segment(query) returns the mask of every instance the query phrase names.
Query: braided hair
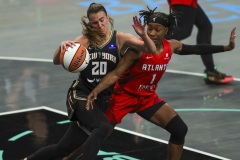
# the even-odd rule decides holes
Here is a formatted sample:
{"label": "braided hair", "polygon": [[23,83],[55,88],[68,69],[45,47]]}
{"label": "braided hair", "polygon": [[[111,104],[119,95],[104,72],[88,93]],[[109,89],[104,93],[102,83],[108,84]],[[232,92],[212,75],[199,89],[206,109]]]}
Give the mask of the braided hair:
{"label": "braided hair", "polygon": [[158,8],[156,6],[156,8],[152,10],[147,6],[148,10],[140,10],[139,12],[140,18],[143,17],[146,24],[153,23],[158,23],[164,26],[169,28],[168,31],[168,35],[169,33],[171,34],[173,29],[177,27],[178,19],[179,14],[176,12],[171,12],[169,15],[162,12],[156,12],[154,11]]}

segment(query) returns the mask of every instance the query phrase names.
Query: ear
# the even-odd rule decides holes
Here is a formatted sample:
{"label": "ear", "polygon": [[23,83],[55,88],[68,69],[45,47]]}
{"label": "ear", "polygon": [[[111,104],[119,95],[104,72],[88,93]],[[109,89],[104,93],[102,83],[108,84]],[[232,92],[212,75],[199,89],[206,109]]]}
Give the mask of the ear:
{"label": "ear", "polygon": [[169,29],[168,27],[165,27],[165,34],[167,34]]}

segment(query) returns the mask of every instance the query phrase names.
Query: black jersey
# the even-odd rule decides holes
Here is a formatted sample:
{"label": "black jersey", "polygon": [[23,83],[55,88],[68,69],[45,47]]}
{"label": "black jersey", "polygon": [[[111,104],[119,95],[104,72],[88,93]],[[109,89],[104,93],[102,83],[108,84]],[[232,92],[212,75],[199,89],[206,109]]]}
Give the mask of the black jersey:
{"label": "black jersey", "polygon": [[[80,72],[78,80],[79,82],[75,88],[76,90],[80,91],[84,91],[88,93],[92,91],[99,83],[104,76],[111,71],[114,70],[118,63],[120,59],[119,56],[119,51],[117,43],[117,36],[116,38],[117,32],[113,31],[111,36],[109,40],[101,47],[93,47],[91,44],[87,47],[90,55],[90,58],[88,66],[84,70]],[[113,90],[113,86],[112,86],[100,93],[105,96],[111,94]]]}

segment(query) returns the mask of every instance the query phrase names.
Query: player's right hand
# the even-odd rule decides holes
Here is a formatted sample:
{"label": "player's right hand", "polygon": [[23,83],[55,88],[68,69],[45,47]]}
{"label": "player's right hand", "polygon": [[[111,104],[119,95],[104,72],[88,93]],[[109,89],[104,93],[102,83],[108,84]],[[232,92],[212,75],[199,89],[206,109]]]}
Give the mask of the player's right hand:
{"label": "player's right hand", "polygon": [[93,107],[93,102],[96,98],[97,100],[97,93],[93,91],[88,95],[87,99],[86,108],[88,110],[93,109],[94,105]]}
{"label": "player's right hand", "polygon": [[61,52],[66,51],[68,47],[71,47],[75,45],[75,42],[73,41],[67,40],[69,41],[62,41],[60,45],[61,51]]}

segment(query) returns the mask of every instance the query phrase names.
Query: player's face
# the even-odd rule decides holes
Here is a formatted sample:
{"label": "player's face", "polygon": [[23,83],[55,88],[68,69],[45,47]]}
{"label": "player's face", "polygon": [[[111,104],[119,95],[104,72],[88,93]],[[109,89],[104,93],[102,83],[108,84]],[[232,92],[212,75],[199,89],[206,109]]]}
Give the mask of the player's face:
{"label": "player's face", "polygon": [[100,32],[98,33],[104,35],[106,34],[108,30],[108,26],[109,18],[104,11],[101,11],[97,13],[93,13],[89,15],[89,21],[93,28],[97,29]]}
{"label": "player's face", "polygon": [[149,23],[148,25],[147,32],[148,36],[152,39],[155,44],[157,44],[162,43],[162,39],[163,39],[168,30],[168,28],[163,26],[163,25],[156,23]]}

